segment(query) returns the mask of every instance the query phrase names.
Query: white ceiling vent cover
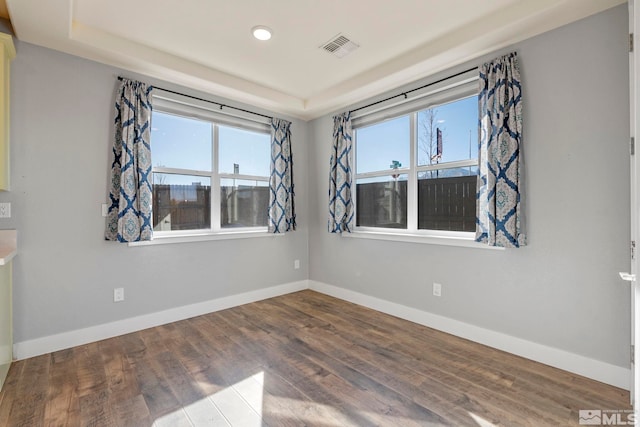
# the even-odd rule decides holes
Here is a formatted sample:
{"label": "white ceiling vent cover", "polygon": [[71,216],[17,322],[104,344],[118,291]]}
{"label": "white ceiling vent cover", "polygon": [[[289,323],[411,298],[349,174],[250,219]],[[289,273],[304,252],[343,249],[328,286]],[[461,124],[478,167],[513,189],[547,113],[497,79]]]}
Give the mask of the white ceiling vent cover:
{"label": "white ceiling vent cover", "polygon": [[322,46],[321,48],[339,58],[343,58],[355,50],[360,46],[342,34],[338,34],[329,41]]}

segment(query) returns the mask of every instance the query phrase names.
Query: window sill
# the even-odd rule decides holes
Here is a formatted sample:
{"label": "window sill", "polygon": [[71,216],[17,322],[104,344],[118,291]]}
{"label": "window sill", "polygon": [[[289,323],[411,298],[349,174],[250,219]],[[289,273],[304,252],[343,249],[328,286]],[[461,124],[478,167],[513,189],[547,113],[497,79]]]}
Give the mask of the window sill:
{"label": "window sill", "polygon": [[478,249],[503,250],[506,248],[500,247],[489,246],[483,243],[476,242],[473,237],[460,237],[436,236],[416,234],[389,232],[365,231],[354,231],[350,233],[342,233],[341,236],[347,238],[357,238],[379,240],[403,242],[450,246],[473,248]]}
{"label": "window sill", "polygon": [[131,247],[169,244],[197,242],[223,240],[270,237],[277,237],[284,236],[284,233],[270,233],[265,229],[258,230],[225,232],[215,232],[217,233],[208,232],[184,234],[174,234],[154,236],[153,240],[148,241],[130,242],[127,245]]}

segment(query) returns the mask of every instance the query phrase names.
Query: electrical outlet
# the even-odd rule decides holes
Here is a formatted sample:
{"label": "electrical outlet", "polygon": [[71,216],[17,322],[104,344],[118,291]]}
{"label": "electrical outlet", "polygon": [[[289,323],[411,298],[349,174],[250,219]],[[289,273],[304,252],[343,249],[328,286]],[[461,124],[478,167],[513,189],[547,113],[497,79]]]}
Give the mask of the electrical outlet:
{"label": "electrical outlet", "polygon": [[11,203],[7,202],[5,203],[0,203],[0,218],[10,218],[11,216]]}
{"label": "electrical outlet", "polygon": [[119,302],[124,301],[124,288],[114,288],[114,302]]}
{"label": "electrical outlet", "polygon": [[434,281],[433,286],[433,295],[439,297],[441,296],[442,292],[442,285],[439,283],[435,283]]}
{"label": "electrical outlet", "polygon": [[107,217],[108,213],[108,204],[104,203],[100,205],[102,206],[101,207],[102,217]]}
{"label": "electrical outlet", "polygon": [[299,269],[300,267],[300,260],[296,260],[298,259],[294,260],[294,269]]}

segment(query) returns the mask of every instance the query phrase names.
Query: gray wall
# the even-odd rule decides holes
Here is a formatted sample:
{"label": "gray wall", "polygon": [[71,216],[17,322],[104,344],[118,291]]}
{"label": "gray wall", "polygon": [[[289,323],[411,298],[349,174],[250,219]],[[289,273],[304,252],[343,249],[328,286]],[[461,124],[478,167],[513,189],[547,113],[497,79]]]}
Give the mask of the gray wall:
{"label": "gray wall", "polygon": [[[18,342],[117,320],[308,278],[308,267],[307,156],[308,136],[306,123],[293,119],[292,132],[299,230],[282,237],[216,241],[137,247],[104,241],[104,219],[101,215],[101,203],[106,202],[115,87],[121,70],[25,43],[16,42],[17,56],[12,65],[11,175],[13,191],[0,194],[0,201],[11,201],[13,218],[0,220],[0,228],[17,228],[19,235],[19,254],[14,260],[14,339]],[[126,299],[123,303],[113,304],[113,287],[124,287]],[[140,77],[145,81],[186,92],[190,91]],[[301,269],[293,270],[293,259],[301,259]]]}
{"label": "gray wall", "polygon": [[[310,279],[323,282],[455,319],[620,366],[629,366],[630,319],[629,286],[618,279],[617,272],[629,270],[629,113],[627,33],[627,6],[623,5],[600,14],[536,37],[434,77],[445,76],[511,50],[519,52],[524,88],[524,133],[529,247],[502,251],[344,238],[326,232],[328,165],[333,120],[329,116],[311,122],[310,173]],[[443,283],[443,297],[432,296],[432,282]]]}
{"label": "gray wall", "polygon": [[[13,219],[0,219],[0,228],[19,229],[19,254],[14,260],[14,304],[15,342],[19,342],[179,306],[308,278],[370,295],[621,366],[628,366],[629,321],[629,286],[617,280],[617,272],[628,270],[629,214],[627,16],[625,5],[518,44],[525,90],[525,132],[529,246],[518,250],[498,251],[342,238],[326,233],[328,162],[332,127],[330,115],[309,123],[293,120],[296,196],[299,230],[284,237],[192,243],[130,248],[124,245],[103,241],[104,219],[100,214],[100,204],[105,202],[113,115],[113,97],[118,69],[17,41],[18,55],[12,65],[12,192],[0,194],[0,201],[12,201]],[[125,286],[126,301],[113,304],[112,288]],[[443,283],[443,297],[431,296],[431,282]],[[466,64],[433,77],[438,78],[470,66]],[[293,270],[293,259],[301,259],[301,270]],[[484,59],[512,50],[507,48]]]}

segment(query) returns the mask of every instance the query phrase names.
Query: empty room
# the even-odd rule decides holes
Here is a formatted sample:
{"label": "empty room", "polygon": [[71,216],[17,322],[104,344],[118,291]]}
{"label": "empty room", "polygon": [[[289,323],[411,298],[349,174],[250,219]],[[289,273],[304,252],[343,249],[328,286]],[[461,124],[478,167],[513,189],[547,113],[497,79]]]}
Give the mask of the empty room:
{"label": "empty room", "polygon": [[0,426],[530,426],[635,425],[639,398],[640,290],[637,286],[640,176],[634,136],[640,123],[640,67],[636,52],[640,12],[632,0],[345,0],[189,0],[181,2],[142,0],[0,0]]}

